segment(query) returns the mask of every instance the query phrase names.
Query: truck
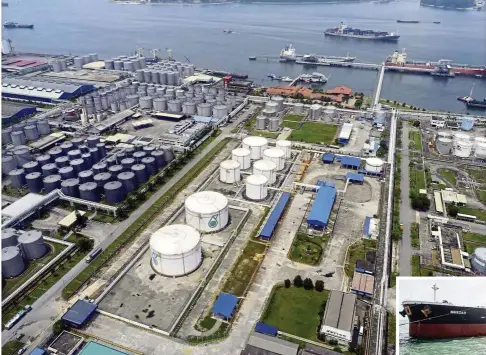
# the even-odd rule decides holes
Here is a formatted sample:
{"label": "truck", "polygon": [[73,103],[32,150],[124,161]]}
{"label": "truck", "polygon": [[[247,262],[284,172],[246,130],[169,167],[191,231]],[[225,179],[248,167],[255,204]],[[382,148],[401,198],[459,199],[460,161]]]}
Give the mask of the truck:
{"label": "truck", "polygon": [[101,253],[103,249],[100,247],[98,247],[98,248],[91,252],[85,259],[86,263],[89,263]]}
{"label": "truck", "polygon": [[5,323],[5,327],[8,331],[9,330],[23,318],[26,314],[32,310],[32,308],[30,305],[26,305],[23,309],[18,312],[17,313],[15,316]]}

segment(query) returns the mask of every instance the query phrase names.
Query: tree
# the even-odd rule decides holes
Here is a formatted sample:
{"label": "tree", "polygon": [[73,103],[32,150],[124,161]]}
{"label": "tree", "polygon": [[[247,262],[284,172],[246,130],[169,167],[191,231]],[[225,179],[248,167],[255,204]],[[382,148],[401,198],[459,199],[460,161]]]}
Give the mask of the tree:
{"label": "tree", "polygon": [[338,345],[338,341],[334,339],[331,339],[327,342],[331,345],[334,346]]}
{"label": "tree", "polygon": [[448,204],[447,207],[447,213],[452,217],[456,217],[459,212],[459,208],[456,205],[452,204]]}
{"label": "tree", "polygon": [[333,351],[338,352],[336,353],[341,353],[343,352],[341,348],[339,346],[335,346],[333,349]]}
{"label": "tree", "polygon": [[356,100],[354,105],[356,109],[360,109],[363,103],[364,102],[360,99]]}
{"label": "tree", "polygon": [[303,285],[303,281],[300,275],[298,275],[294,278],[293,282],[295,287],[302,287]]}
{"label": "tree", "polygon": [[81,237],[76,239],[76,244],[80,251],[84,253],[87,252],[93,248],[94,243],[92,240],[85,237]]}
{"label": "tree", "polygon": [[287,278],[284,282],[285,288],[290,288],[291,285],[291,281],[288,279]]}
{"label": "tree", "polygon": [[63,320],[60,319],[54,323],[52,327],[52,330],[55,335],[57,335],[61,333],[65,328],[65,324],[64,324]]}
{"label": "tree", "polygon": [[413,123],[413,126],[416,127],[420,127],[420,121],[419,120],[415,120]]}
{"label": "tree", "polygon": [[304,289],[308,290],[312,290],[314,287],[313,281],[309,278],[306,278],[303,283]]}
{"label": "tree", "polygon": [[322,292],[324,289],[324,282],[321,280],[317,280],[315,284],[315,290],[319,292]]}

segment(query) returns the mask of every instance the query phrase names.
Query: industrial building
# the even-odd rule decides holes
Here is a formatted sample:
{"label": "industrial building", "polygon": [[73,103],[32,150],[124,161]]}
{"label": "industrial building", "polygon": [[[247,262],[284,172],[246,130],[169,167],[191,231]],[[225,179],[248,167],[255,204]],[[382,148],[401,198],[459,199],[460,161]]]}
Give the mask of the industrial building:
{"label": "industrial building", "polygon": [[355,270],[351,286],[351,292],[362,296],[371,297],[373,296],[374,282],[374,276],[367,274],[359,272]]}
{"label": "industrial building", "polygon": [[336,190],[331,187],[324,186],[319,188],[310,212],[307,218],[308,225],[312,228],[321,230],[327,227],[329,219],[336,197]]}
{"label": "industrial building", "polygon": [[367,274],[374,275],[374,265],[371,263],[365,260],[357,260],[355,265],[355,269],[357,272]]}
{"label": "industrial building", "polygon": [[341,128],[340,135],[339,133],[338,140],[338,144],[344,145],[348,144],[350,139],[353,128],[353,123],[344,123]]}
{"label": "industrial building", "polygon": [[226,321],[230,321],[234,315],[238,302],[238,297],[228,293],[220,293],[211,311],[213,317]]}
{"label": "industrial building", "polygon": [[450,188],[446,188],[446,189],[441,190],[441,197],[443,202],[447,204],[451,203],[455,204],[459,206],[465,206],[467,203],[467,198],[465,195],[458,193],[454,191]]}
{"label": "industrial building", "polygon": [[380,220],[379,219],[368,216],[365,219],[363,231],[363,238],[376,240],[378,236],[379,232],[379,224]]}
{"label": "industrial building", "polygon": [[327,152],[322,155],[322,162],[325,164],[332,164],[334,161],[335,157],[336,156],[332,153]]}
{"label": "industrial building", "polygon": [[357,297],[355,294],[332,290],[329,294],[319,333],[329,339],[333,339],[337,341],[341,344],[347,345],[352,341],[353,331],[356,321],[356,309]]}
{"label": "industrial building", "polygon": [[80,299],[75,302],[64,314],[61,318],[62,321],[69,326],[78,329],[83,328],[86,324],[93,316],[96,311],[98,306],[96,304]]}
{"label": "industrial building", "polygon": [[275,206],[272,210],[265,224],[260,232],[259,237],[267,241],[271,239],[279,221],[281,218],[290,199],[290,193],[284,191]]}
{"label": "industrial building", "polygon": [[37,108],[35,106],[26,104],[2,100],[2,126],[4,127],[8,126],[25,117],[25,116],[29,116],[34,114],[37,112]]}
{"label": "industrial building", "polygon": [[86,85],[63,83],[58,83],[50,81],[14,78],[5,78],[2,83],[2,96],[8,98],[33,101],[50,102],[58,100],[67,100],[78,97],[95,90],[95,85]]}
{"label": "industrial building", "polygon": [[358,170],[361,166],[361,158],[357,157],[345,156],[341,156],[343,157],[338,157],[338,161],[340,161],[343,168],[353,169],[354,170]]}
{"label": "industrial building", "polygon": [[351,183],[363,184],[364,182],[364,175],[357,173],[348,172],[347,174],[346,172],[346,180],[347,180]]}
{"label": "industrial building", "polygon": [[297,355],[299,349],[299,345],[288,341],[267,335],[258,333],[252,333],[248,339],[247,344],[245,348],[239,355]]}

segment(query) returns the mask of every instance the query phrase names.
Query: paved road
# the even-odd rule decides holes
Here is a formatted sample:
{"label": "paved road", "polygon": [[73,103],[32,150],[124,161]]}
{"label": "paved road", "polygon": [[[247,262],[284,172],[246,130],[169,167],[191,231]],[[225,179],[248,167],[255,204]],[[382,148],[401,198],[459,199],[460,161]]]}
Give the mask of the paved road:
{"label": "paved road", "polygon": [[402,238],[400,245],[399,262],[399,270],[400,276],[411,276],[412,272],[410,260],[413,253],[411,244],[410,227],[411,222],[415,221],[415,213],[410,206],[409,197],[410,188],[409,173],[409,155],[408,146],[409,142],[408,131],[409,133],[407,121],[403,121],[402,138],[401,169],[401,177],[400,186],[401,190],[400,213],[400,221],[404,226]]}
{"label": "paved road", "polygon": [[[33,311],[21,320],[11,329],[2,331],[2,345],[13,339],[17,332],[25,334],[25,338],[36,339],[38,340],[47,335],[53,323],[62,312],[66,310],[73,301],[69,303],[64,301],[61,296],[62,289],[83,270],[87,266],[86,262],[83,260],[75,266],[60,280],[37,300],[32,305]],[[117,225],[116,229],[111,233],[101,242],[94,247],[100,246],[104,249],[123,233],[126,229],[158,199],[165,193],[178,181],[189,172],[190,169],[204,156],[224,138],[230,134],[231,130],[244,120],[250,116],[255,106],[249,105],[250,109],[240,114],[238,120],[221,129],[222,133],[212,142],[197,156],[190,161],[180,170],[161,188],[154,194],[125,220]]]}

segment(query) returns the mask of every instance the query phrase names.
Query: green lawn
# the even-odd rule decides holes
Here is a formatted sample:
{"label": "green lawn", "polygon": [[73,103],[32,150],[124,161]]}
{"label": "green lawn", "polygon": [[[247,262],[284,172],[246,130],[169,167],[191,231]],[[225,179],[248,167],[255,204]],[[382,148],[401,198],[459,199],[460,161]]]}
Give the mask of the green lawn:
{"label": "green lawn", "polygon": [[282,121],[280,125],[282,127],[286,127],[291,129],[298,130],[300,126],[300,123],[298,122],[286,121]]}
{"label": "green lawn", "polygon": [[334,141],[338,127],[337,125],[324,124],[311,122],[312,123],[304,123],[301,129],[295,130],[291,132],[290,140],[294,141],[298,141],[310,143],[315,144],[332,144]]}
{"label": "green lawn", "polygon": [[347,274],[350,278],[354,275],[354,271],[357,260],[366,260],[366,251],[376,248],[376,241],[368,239],[363,239],[356,243],[349,248],[348,255],[348,259]]}
{"label": "green lawn", "polygon": [[463,241],[465,249],[469,254],[472,254],[476,248],[486,246],[486,235],[484,235],[477,233],[464,233],[463,236]]}
{"label": "green lawn", "polygon": [[445,169],[438,169],[438,172],[443,178],[445,180],[454,186],[456,186],[456,183],[457,181],[455,172]]}
{"label": "green lawn", "polygon": [[477,190],[479,199],[482,203],[486,205],[486,190]]}
{"label": "green lawn", "polygon": [[410,130],[409,132],[409,136],[411,147],[411,148],[415,150],[422,151],[423,148],[422,145],[420,132],[416,130]]}
{"label": "green lawn", "polygon": [[251,133],[251,135],[256,136],[263,136],[261,137],[276,139],[279,135],[279,133],[260,130],[258,130],[254,129]]}
{"label": "green lawn", "polygon": [[322,253],[329,239],[329,236],[319,237],[310,237],[304,233],[297,233],[293,241],[289,254],[289,258],[294,261],[312,265],[318,264],[321,258]]}
{"label": "green lawn", "polygon": [[17,352],[24,344],[25,343],[15,340],[7,342],[3,347],[2,345],[2,349],[1,353],[7,355],[13,354],[17,354]]}
{"label": "green lawn", "polygon": [[284,121],[288,121],[301,122],[304,118],[306,116],[300,115],[290,114],[283,117],[283,119]]}
{"label": "green lawn", "polygon": [[459,207],[459,213],[471,215],[476,216],[478,220],[485,221],[486,223],[486,210],[483,210],[466,207]]}
{"label": "green lawn", "polygon": [[43,267],[62,251],[67,247],[61,244],[55,243],[47,243],[50,247],[49,252],[43,257],[39,259],[35,260],[29,262],[28,268],[21,276],[11,279],[6,279],[3,286],[2,291],[2,296],[6,297],[26,281],[30,278]]}
{"label": "green lawn", "polygon": [[258,266],[261,259],[265,253],[266,245],[255,241],[250,240],[244,248],[242,253],[235,263],[231,272],[231,277],[227,280],[222,289],[222,292],[227,292],[239,297],[244,295],[244,293],[249,284],[252,277]]}
{"label": "green lawn", "polygon": [[486,169],[484,168],[480,168],[478,169],[469,169],[467,170],[468,174],[472,176],[477,182],[486,183]]}
{"label": "green lawn", "polygon": [[419,255],[413,255],[411,258],[412,272],[412,276],[421,276],[420,257]]}
{"label": "green lawn", "polygon": [[425,179],[425,175],[423,170],[419,170],[411,167],[409,171],[410,173],[410,187],[415,190],[418,195],[420,189],[425,189],[426,187]]}
{"label": "green lawn", "polygon": [[278,328],[278,330],[311,340],[317,341],[317,329],[319,325],[319,312],[321,311],[323,304],[328,299],[328,291],[318,292],[314,290],[305,290],[303,287],[299,288],[293,287],[287,288],[281,287],[276,289],[272,295],[267,308],[263,316],[261,321],[265,323]]}
{"label": "green lawn", "polygon": [[419,229],[419,225],[416,223],[411,223],[411,244],[414,249],[420,249],[420,244]]}

